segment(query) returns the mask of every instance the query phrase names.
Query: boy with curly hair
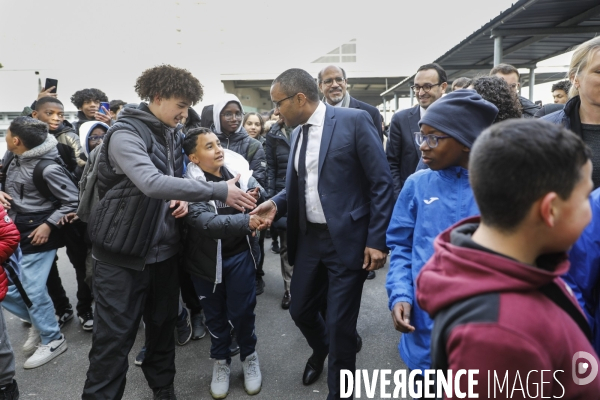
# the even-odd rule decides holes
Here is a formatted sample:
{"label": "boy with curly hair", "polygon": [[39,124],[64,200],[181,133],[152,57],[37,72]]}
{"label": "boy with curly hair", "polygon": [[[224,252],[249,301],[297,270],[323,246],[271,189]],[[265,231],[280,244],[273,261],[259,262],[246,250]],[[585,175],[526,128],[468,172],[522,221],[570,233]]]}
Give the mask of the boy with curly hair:
{"label": "boy with curly hair", "polygon": [[81,125],[86,122],[93,121],[100,121],[111,125],[111,117],[108,110],[104,111],[108,114],[103,114],[100,112],[100,102],[108,102],[108,98],[106,94],[99,89],[93,88],[87,88],[78,91],[73,94],[70,99],[72,103],[78,110],[78,120],[73,123],[76,132],[78,132]]}
{"label": "boy with curly hair", "polygon": [[143,314],[146,325],[146,353],[142,369],[156,399],[176,399],[173,386],[175,371],[175,343],[174,332],[178,316],[179,288],[177,269],[180,246],[179,223],[187,213],[187,202],[203,202],[218,200],[236,209],[253,208],[257,200],[234,185],[240,176],[220,183],[182,179],[183,163],[181,121],[188,116],[188,109],[202,99],[202,85],[189,71],[163,64],[144,71],[135,84],[136,92],[143,101],[137,108],[125,108],[106,134],[99,154],[97,178],[99,201],[89,218],[89,231],[94,262],[93,288],[96,301],[93,341],[89,356],[90,363],[82,399],[121,399],[124,393],[129,353],[135,341],[137,329]]}

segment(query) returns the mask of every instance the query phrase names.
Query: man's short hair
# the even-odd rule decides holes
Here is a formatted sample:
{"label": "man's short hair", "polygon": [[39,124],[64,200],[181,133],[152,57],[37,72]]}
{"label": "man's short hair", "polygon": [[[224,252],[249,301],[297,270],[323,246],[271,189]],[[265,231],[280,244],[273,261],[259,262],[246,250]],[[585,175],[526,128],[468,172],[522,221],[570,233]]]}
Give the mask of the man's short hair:
{"label": "man's short hair", "polygon": [[142,100],[153,101],[157,97],[165,99],[174,98],[180,98],[189,102],[194,105],[203,99],[203,85],[188,70],[167,65],[161,65],[146,70],[138,77],[134,87],[137,94]]}
{"label": "man's short hair", "polygon": [[499,73],[503,75],[509,75],[514,73],[517,74],[519,81],[520,79],[520,74],[517,68],[509,64],[507,64],[501,63],[491,69],[489,75],[495,75]]}
{"label": "man's short hair", "polygon": [[47,124],[36,119],[26,116],[14,118],[8,129],[10,130],[12,136],[18,137],[26,148],[29,150],[38,146],[46,140],[49,128]]}
{"label": "man's short hair", "polygon": [[514,231],[524,219],[534,203],[548,193],[555,192],[564,200],[569,198],[575,186],[581,178],[580,169],[590,158],[590,150],[578,136],[560,125],[537,119],[511,119],[494,125],[484,131],[475,142],[470,154],[469,173],[472,189],[481,214],[482,222],[491,227],[507,232]]}
{"label": "man's short hair", "polygon": [[187,132],[182,145],[183,149],[185,153],[188,157],[195,152],[196,149],[197,139],[199,135],[204,134],[212,133],[212,130],[204,127],[200,127],[198,128],[193,128]]}
{"label": "man's short hair", "polygon": [[292,96],[298,93],[303,93],[310,102],[319,102],[319,93],[317,84],[312,76],[304,70],[296,68],[292,68],[285,71],[281,74],[273,81],[272,85],[279,83],[281,89],[286,96]]}
{"label": "man's short hair", "polygon": [[463,89],[466,88],[467,88],[471,85],[473,81],[472,78],[464,77],[459,77],[452,82],[452,88],[454,89],[455,86],[458,86]]}
{"label": "man's short hair", "polygon": [[117,112],[118,111],[120,107],[121,107],[128,103],[127,102],[120,100],[111,100],[109,104],[109,110],[113,112]]}
{"label": "man's short hair", "polygon": [[556,90],[562,90],[568,95],[571,85],[570,81],[568,80],[562,80],[564,81],[560,81],[552,85],[551,90],[551,92],[554,92]]}
{"label": "man's short hair", "polygon": [[329,67],[332,66],[339,68],[341,70],[343,78],[346,79],[346,73],[344,69],[342,67],[334,65],[329,65],[331,66],[326,67],[319,71],[317,79],[317,83],[320,84],[322,83],[322,71]]}
{"label": "man's short hair", "polygon": [[422,66],[418,68],[417,72],[434,69],[437,73],[439,78],[438,83],[439,84],[446,82],[447,82],[447,74],[446,72],[439,64],[435,63],[431,63],[423,65]]}
{"label": "man's short hair", "polygon": [[72,103],[76,108],[80,109],[85,102],[94,100],[100,102],[108,102],[108,98],[106,94],[102,91],[98,89],[93,88],[86,89],[80,90],[73,94],[70,99]]}
{"label": "man's short hair", "polygon": [[62,102],[56,98],[47,96],[49,97],[43,97],[40,99],[36,101],[35,110],[38,111],[40,110],[42,105],[49,103],[54,103],[58,104],[64,108],[64,106]]}

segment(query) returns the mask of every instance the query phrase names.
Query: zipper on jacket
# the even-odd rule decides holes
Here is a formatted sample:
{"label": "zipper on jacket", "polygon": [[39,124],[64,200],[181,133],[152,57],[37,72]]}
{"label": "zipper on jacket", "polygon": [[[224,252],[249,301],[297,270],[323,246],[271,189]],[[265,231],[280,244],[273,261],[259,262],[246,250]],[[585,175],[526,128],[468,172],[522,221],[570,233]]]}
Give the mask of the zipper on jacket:
{"label": "zipper on jacket", "polygon": [[119,218],[123,212],[125,207],[125,203],[126,202],[122,201],[119,206],[119,208],[116,214],[109,232],[108,233],[107,237],[107,241],[110,241],[118,224],[119,220]]}
{"label": "zipper on jacket", "polygon": [[24,184],[21,184],[20,193],[20,200],[23,200],[24,196]]}

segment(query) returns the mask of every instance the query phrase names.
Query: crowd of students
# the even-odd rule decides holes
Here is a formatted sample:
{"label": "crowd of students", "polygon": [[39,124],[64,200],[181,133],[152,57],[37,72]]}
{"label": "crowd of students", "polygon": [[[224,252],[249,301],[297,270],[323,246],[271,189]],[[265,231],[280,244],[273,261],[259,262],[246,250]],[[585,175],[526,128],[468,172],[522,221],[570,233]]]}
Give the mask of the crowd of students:
{"label": "crowd of students", "polygon": [[[209,391],[214,399],[228,396],[232,356],[241,355],[245,391],[251,396],[261,391],[262,381],[255,330],[256,296],[264,292],[265,236],[272,239],[270,250],[280,255],[284,291],[280,307],[289,309],[294,268],[288,260],[286,215],[273,222],[255,207],[285,190],[295,126],[286,126],[280,113],[281,99],[269,113],[247,112],[238,98],[230,93],[198,114],[191,107],[203,98],[202,85],[188,71],[164,65],[145,70],[135,83],[140,105],[114,99],[106,109],[107,95],[98,89],[81,89],[70,98],[79,111],[74,123],[64,119],[64,106],[51,88],[45,88],[24,115],[10,122],[0,176],[0,296],[3,308],[32,326],[21,351],[28,356],[24,369],[41,367],[68,349],[61,327],[75,316],[57,269],[57,249],[64,247],[77,276],[77,316],[83,330],[94,334],[83,399],[122,398],[128,359],[141,318],[145,324],[145,345],[136,358],[156,399],[174,399],[174,346],[203,338],[209,330],[214,367]],[[600,154],[600,38],[581,44],[573,56],[567,81],[551,87],[558,110],[551,113],[519,96],[519,71],[506,63],[495,67],[488,76],[455,79],[448,94],[446,73],[437,63],[421,66],[413,86],[419,104],[411,111],[395,114],[385,143],[396,200],[385,236],[391,261],[386,283],[393,325],[400,333],[399,354],[410,370],[470,369],[507,371],[511,383],[518,371],[542,370],[565,371],[557,382],[542,382],[544,393],[571,399],[600,397],[600,380],[581,386],[571,380],[571,359],[578,351],[592,354],[597,363],[600,344],[598,288],[600,260]],[[385,131],[380,115],[348,95],[345,70],[331,65],[320,72],[317,80],[325,105],[366,110],[374,133]],[[0,398],[18,399],[13,350],[0,312]],[[410,128],[412,115],[418,115],[418,131]],[[303,383],[310,384],[319,377],[319,370]],[[358,352],[363,341],[356,331]],[[458,383],[466,391],[466,378]]]}

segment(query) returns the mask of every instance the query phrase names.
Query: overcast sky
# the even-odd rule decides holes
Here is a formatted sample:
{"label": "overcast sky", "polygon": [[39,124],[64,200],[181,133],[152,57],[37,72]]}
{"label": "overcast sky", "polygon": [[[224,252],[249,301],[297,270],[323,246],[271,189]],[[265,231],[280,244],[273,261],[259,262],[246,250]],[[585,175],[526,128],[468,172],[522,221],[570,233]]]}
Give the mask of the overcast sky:
{"label": "overcast sky", "polygon": [[370,0],[366,1],[310,0],[297,1],[271,0],[171,0],[156,2],[137,0],[108,0],[89,2],[78,0],[62,0],[58,2],[0,0],[3,19],[0,29],[0,62],[5,66],[0,71],[0,111],[18,111],[37,96],[37,70],[43,83],[46,77],[59,79],[59,97],[68,109],[74,109],[69,100],[71,93],[86,87],[97,87],[106,92],[110,99],[123,99],[130,102],[138,102],[133,87],[136,78],[146,68],[165,63],[189,69],[205,86],[205,101],[211,102],[222,93],[220,74],[275,75],[290,67],[310,67],[310,62],[350,39],[357,39],[362,59],[360,66],[365,72],[400,76],[411,75],[419,65],[432,61],[510,6],[514,0],[483,1],[479,0]]}

